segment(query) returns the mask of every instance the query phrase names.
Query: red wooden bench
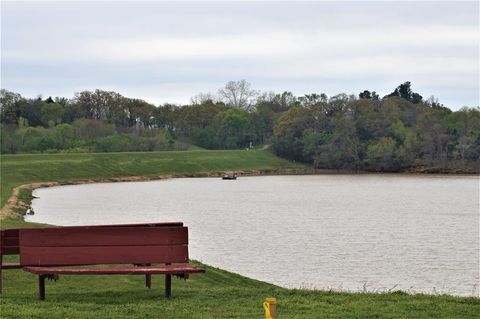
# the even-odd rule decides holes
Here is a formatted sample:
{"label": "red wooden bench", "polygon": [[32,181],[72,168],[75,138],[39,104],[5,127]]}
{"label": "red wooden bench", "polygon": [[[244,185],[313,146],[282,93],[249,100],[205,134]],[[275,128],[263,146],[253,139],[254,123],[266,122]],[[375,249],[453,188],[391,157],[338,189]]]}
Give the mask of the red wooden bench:
{"label": "red wooden bench", "polygon": [[[117,227],[65,228],[19,229],[20,247],[20,263],[23,269],[39,276],[39,300],[45,300],[45,278],[52,279],[59,275],[112,275],[119,274],[144,275],[161,274],[165,275],[165,293],[166,297],[171,297],[171,275],[177,275],[184,278],[186,274],[204,272],[204,270],[195,265],[188,264],[188,227]],[[108,264],[134,264],[140,266],[86,267],[70,267],[81,265],[105,265]],[[152,264],[160,263],[164,265],[152,265]]]}
{"label": "red wooden bench", "polygon": [[[2,269],[18,269],[23,267],[19,262],[3,262],[3,256],[8,255],[20,255],[19,240],[19,233],[20,229],[30,229],[28,228],[8,228],[6,229],[0,229],[0,293],[2,293]],[[131,224],[98,225],[82,226],[66,226],[62,228],[94,228],[117,227],[172,227],[183,226],[183,222],[165,222],[161,223],[153,223]],[[146,287],[150,288],[151,284],[150,276],[146,274]],[[51,228],[56,226],[52,226]]]}
{"label": "red wooden bench", "polygon": [[[2,293],[2,269],[17,269],[22,268],[19,262],[3,262],[3,255],[19,255],[19,230],[23,228],[9,228],[7,229],[1,229],[0,232],[0,293]],[[136,226],[147,227],[183,226],[183,222],[164,222],[160,223],[153,223],[131,224],[98,225],[80,226],[65,226],[65,228],[81,228],[104,227],[132,227]],[[149,289],[150,285],[150,276],[146,274],[146,285]]]}

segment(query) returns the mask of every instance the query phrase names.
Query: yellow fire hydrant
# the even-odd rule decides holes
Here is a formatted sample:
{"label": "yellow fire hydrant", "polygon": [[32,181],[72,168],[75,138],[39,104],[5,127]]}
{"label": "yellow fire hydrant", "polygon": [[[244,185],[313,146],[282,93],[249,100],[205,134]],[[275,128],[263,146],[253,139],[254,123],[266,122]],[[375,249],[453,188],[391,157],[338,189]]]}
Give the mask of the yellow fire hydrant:
{"label": "yellow fire hydrant", "polygon": [[277,302],[275,298],[266,298],[265,303],[264,301],[263,305],[265,312],[265,319],[276,319],[276,308]]}

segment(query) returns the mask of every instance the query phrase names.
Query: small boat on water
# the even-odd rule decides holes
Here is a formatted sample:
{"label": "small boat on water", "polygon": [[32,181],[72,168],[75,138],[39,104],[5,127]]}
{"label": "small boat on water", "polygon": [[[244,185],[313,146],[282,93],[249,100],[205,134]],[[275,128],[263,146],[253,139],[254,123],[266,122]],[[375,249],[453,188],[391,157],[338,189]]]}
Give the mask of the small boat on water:
{"label": "small boat on water", "polygon": [[237,174],[235,173],[233,174],[224,174],[222,177],[223,180],[236,180],[237,178]]}

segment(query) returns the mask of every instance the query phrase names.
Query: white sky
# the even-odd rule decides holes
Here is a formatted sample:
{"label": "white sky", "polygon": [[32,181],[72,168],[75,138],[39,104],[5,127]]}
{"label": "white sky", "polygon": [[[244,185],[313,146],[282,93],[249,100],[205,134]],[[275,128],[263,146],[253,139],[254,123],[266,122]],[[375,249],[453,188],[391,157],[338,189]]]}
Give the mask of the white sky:
{"label": "white sky", "polygon": [[38,95],[72,97],[74,92],[96,88],[116,91],[126,96],[142,98],[152,103],[187,103],[191,97],[199,92],[215,92],[229,80],[247,79],[256,90],[281,92],[288,89],[298,95],[316,92],[331,95],[342,93],[357,94],[365,89],[375,90],[382,96],[391,92],[400,83],[411,80],[414,90],[427,98],[433,94],[443,103],[453,109],[479,105],[479,2],[206,2],[132,2],[120,1],[98,2],[17,2],[1,1],[1,87],[31,97]]}

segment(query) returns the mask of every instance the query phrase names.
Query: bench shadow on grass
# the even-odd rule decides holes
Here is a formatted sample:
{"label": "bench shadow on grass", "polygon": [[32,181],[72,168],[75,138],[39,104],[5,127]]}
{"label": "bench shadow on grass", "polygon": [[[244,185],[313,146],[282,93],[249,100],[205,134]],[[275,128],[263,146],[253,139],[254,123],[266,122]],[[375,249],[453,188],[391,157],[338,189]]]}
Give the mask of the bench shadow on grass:
{"label": "bench shadow on grass", "polygon": [[173,296],[169,298],[165,298],[163,291],[156,290],[146,291],[137,291],[133,290],[117,291],[106,290],[100,291],[85,291],[79,290],[75,292],[59,293],[52,292],[46,295],[46,300],[41,302],[70,303],[91,303],[107,305],[123,305],[131,303],[133,301],[136,303],[149,303],[153,301],[162,303],[175,301],[178,299],[189,297],[183,295]]}

